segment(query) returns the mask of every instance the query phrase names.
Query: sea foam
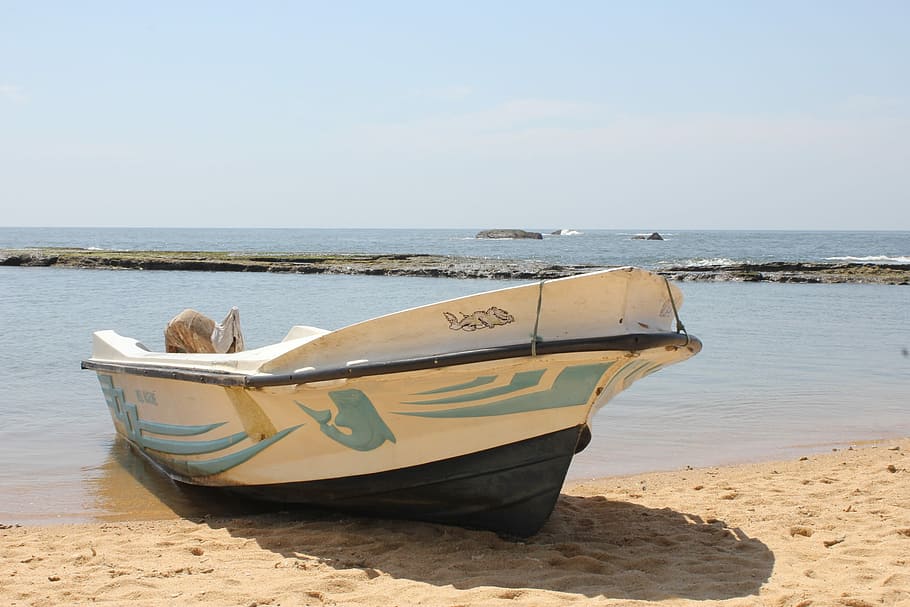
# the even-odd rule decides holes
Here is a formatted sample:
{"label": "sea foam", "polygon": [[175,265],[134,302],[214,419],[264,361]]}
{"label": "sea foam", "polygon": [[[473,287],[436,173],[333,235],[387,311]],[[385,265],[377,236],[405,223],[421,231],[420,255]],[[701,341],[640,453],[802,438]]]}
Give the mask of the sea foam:
{"label": "sea foam", "polygon": [[864,256],[860,257],[852,256],[838,256],[824,258],[830,261],[839,261],[855,263],[884,264],[910,264],[910,256],[893,256],[877,255],[875,256]]}

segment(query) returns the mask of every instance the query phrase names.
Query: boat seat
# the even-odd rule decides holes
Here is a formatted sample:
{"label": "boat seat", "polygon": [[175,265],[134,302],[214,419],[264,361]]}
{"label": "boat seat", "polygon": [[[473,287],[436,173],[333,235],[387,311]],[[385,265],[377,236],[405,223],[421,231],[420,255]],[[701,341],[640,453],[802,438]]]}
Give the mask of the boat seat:
{"label": "boat seat", "polygon": [[244,343],[240,323],[238,307],[232,307],[225,318],[220,324],[200,312],[192,309],[185,309],[169,321],[165,329],[165,350],[169,353],[231,353],[243,351]]}

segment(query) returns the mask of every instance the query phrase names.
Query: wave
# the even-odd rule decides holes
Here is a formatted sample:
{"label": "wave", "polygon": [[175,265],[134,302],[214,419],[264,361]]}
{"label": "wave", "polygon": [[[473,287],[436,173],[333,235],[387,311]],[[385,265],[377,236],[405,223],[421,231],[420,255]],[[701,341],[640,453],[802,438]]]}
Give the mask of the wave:
{"label": "wave", "polygon": [[884,264],[910,264],[910,256],[892,256],[878,255],[876,256],[865,256],[861,257],[853,256],[838,256],[824,258],[829,261],[839,261],[855,263]]}
{"label": "wave", "polygon": [[553,235],[566,236],[570,236],[581,235],[584,233],[578,230],[570,229],[562,229],[552,233]]}
{"label": "wave", "polygon": [[[673,266],[699,268],[708,267],[726,267],[739,266],[745,264],[756,264],[776,263],[771,260],[732,259],[719,257],[717,258],[697,258],[685,260],[667,260],[659,262],[659,266]],[[825,261],[853,263],[880,264],[910,264],[910,256],[880,256],[837,256],[824,258]]]}
{"label": "wave", "polygon": [[742,263],[729,258],[713,258],[709,259],[692,259],[679,262],[675,261],[666,261],[660,263],[663,265],[667,265],[689,267],[702,267],[725,266],[732,266]]}

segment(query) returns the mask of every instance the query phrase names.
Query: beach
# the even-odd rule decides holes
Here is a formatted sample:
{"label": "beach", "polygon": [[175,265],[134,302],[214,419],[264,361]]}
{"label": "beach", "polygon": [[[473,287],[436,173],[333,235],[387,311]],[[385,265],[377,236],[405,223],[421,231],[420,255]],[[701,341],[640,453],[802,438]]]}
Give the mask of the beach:
{"label": "beach", "polygon": [[492,533],[431,524],[352,517],[328,512],[275,512],[257,515],[180,517],[164,508],[151,519],[69,525],[27,526],[4,525],[0,532],[0,601],[7,605],[170,604],[241,605],[438,605],[442,606],[533,605],[773,605],[777,606],[842,605],[850,607],[910,605],[910,438],[860,444],[785,461],[680,470],[567,483],[553,515],[539,534],[518,542]]}
{"label": "beach", "polygon": [[[111,251],[223,251],[228,266],[204,272],[190,264],[168,271],[87,269],[91,264],[0,267],[0,315],[7,320],[0,338],[0,358],[6,370],[0,410],[0,600],[2,605],[438,605],[442,606],[529,605],[910,605],[910,515],[908,511],[908,356],[906,296],[902,286],[869,283],[859,274],[842,284],[828,284],[816,269],[798,278],[805,267],[880,260],[905,264],[906,233],[671,233],[657,245],[608,230],[539,241],[481,241],[455,231],[7,229],[0,232],[4,248],[77,247],[108,260]],[[522,542],[457,527],[353,517],[331,512],[287,511],[222,504],[175,485],[116,437],[97,377],[78,365],[90,352],[92,331],[111,328],[159,350],[166,321],[186,306],[216,317],[238,305],[251,348],[279,341],[296,323],[334,329],[399,310],[518,283],[508,280],[437,278],[435,260],[427,276],[372,275],[380,262],[399,272],[414,251],[414,263],[445,258],[482,260],[491,267],[514,271],[504,260],[534,260],[541,267],[611,266],[619,262],[660,270],[684,267],[682,320],[706,346],[697,358],[639,381],[596,415],[593,441],[573,462],[556,509],[541,532]],[[273,258],[293,249],[334,258],[337,273],[284,272]],[[236,269],[237,256],[269,253],[265,271]],[[731,266],[764,275],[729,279]],[[776,260],[797,260],[803,267],[773,266]],[[870,265],[870,273],[882,277],[888,268]]]}

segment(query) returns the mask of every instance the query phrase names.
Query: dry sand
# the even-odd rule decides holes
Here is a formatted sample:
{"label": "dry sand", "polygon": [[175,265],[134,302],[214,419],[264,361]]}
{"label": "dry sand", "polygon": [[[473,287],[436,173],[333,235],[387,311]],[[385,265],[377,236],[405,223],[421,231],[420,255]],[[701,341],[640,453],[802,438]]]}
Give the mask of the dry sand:
{"label": "dry sand", "polygon": [[910,438],[811,456],[803,460],[611,478],[568,485],[550,521],[539,534],[522,543],[501,539],[492,533],[401,521],[381,521],[326,514],[268,514],[225,519],[182,519],[42,527],[7,527],[0,530],[0,605],[392,605],[489,606],[512,605],[659,605],[892,606],[910,603]]}

